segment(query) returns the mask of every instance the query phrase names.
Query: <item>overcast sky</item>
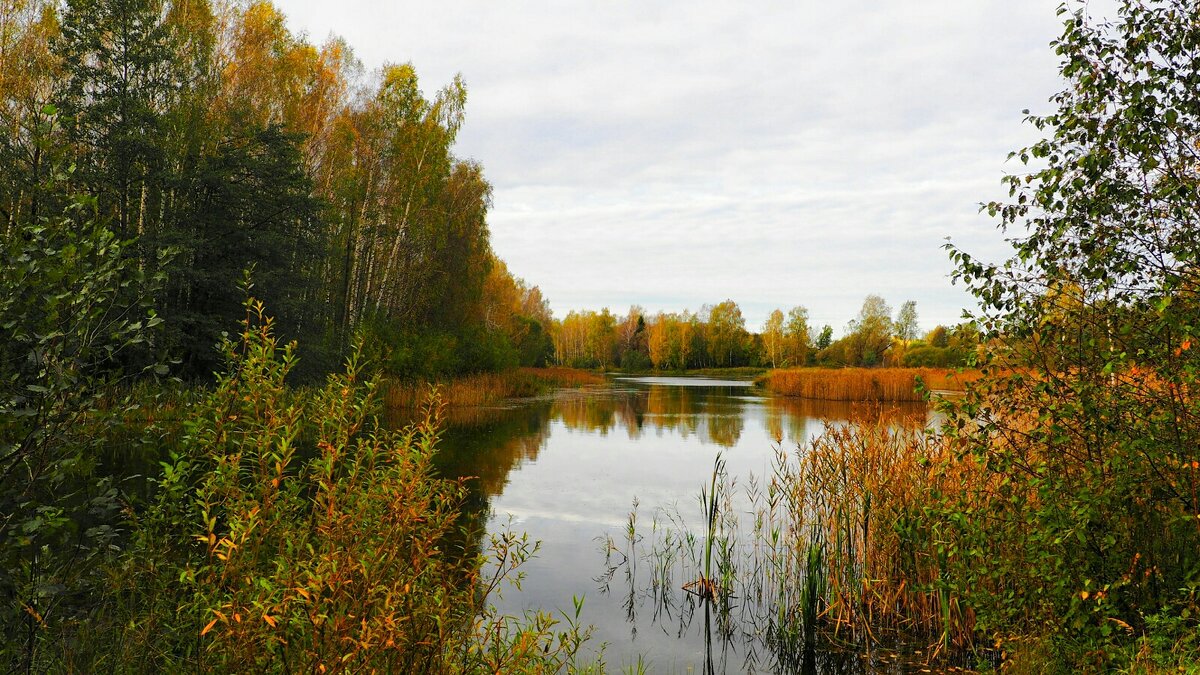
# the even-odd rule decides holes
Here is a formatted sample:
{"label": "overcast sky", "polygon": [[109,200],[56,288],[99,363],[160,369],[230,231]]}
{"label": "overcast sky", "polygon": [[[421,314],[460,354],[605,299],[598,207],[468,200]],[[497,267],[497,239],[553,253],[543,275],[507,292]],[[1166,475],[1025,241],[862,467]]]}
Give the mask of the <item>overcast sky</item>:
{"label": "overcast sky", "polygon": [[1005,162],[1008,152],[1036,140],[1021,111],[1048,112],[1050,97],[1061,88],[1050,43],[1060,32],[1055,0],[970,0],[727,2],[524,0],[403,3],[374,0],[279,0],[292,30],[321,43],[332,33],[345,37],[365,67],[412,61],[429,96],[460,72],[468,85],[467,118],[456,153],[480,161],[495,189],[490,223],[494,248],[515,274],[541,287],[559,317],[571,309],[679,310],[732,299],[740,304],[750,330],[758,330],[771,310],[805,304],[815,325],[830,324],[839,334],[870,292],[882,295],[895,307],[915,299],[923,328],[956,321],[972,299],[950,283],[945,237],[984,259],[1004,259],[1007,245],[977,204],[1006,195],[999,179],[1020,165]]}

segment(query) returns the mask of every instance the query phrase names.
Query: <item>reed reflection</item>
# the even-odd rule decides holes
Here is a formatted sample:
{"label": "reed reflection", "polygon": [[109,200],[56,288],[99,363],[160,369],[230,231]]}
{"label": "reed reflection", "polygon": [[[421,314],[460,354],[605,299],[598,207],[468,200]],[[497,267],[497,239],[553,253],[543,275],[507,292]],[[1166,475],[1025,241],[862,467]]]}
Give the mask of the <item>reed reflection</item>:
{"label": "reed reflection", "polygon": [[764,410],[763,419],[769,436],[777,442],[786,441],[790,444],[803,443],[820,432],[826,423],[840,424],[853,420],[870,420],[886,419],[893,425],[908,428],[929,424],[929,407],[923,403],[903,402],[879,403],[864,403],[767,396],[760,400]]}

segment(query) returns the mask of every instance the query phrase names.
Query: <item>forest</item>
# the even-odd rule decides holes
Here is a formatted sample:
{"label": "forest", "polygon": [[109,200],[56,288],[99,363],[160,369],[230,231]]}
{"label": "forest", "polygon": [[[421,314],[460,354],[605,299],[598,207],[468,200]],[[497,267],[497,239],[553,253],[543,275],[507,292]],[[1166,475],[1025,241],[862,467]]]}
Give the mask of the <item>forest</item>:
{"label": "forest", "polygon": [[542,359],[550,313],[538,290],[514,278],[491,250],[486,218],[492,192],[479,163],[453,156],[454,139],[465,120],[467,85],[459,78],[426,97],[411,64],[386,65],[380,72],[365,72],[348,45],[336,38],[318,46],[288,33],[283,16],[269,3],[160,2],[153,0],[60,3],[34,0],[6,3],[0,48],[4,132],[0,148],[0,222],[6,242],[28,237],[46,219],[68,218],[80,229],[103,225],[123,247],[122,258],[143,277],[124,300],[152,308],[161,325],[154,339],[126,358],[168,358],[172,375],[208,379],[221,361],[215,346],[240,318],[245,286],[269,306],[282,337],[300,342],[300,375],[317,376],[339,366],[355,333],[366,332],[387,349],[391,369],[401,376],[433,376],[509,367]]}
{"label": "forest", "polygon": [[[811,327],[804,306],[776,311],[753,333],[733,300],[679,312],[583,310],[556,319],[540,289],[513,275],[492,249],[487,221],[492,192],[481,163],[454,155],[469,93],[461,77],[426,95],[411,63],[366,71],[343,40],[311,44],[270,3],[196,0],[3,0],[0,16],[0,666],[10,672],[596,672],[605,669],[585,656],[581,610],[503,615],[491,599],[520,580],[539,544],[512,530],[485,534],[463,514],[470,483],[434,470],[445,404],[435,388],[411,395],[412,421],[399,429],[384,420],[395,382],[433,381],[547,365],[635,371],[829,366],[825,372],[877,383],[862,367],[973,367],[960,397],[930,399],[938,424],[900,431],[883,423],[827,430],[778,472],[770,508],[795,521],[774,542],[789,600],[776,608],[771,644],[811,650],[817,634],[914,635],[931,646],[929,658],[964,654],[974,668],[1025,672],[1195,672],[1200,661],[1200,320],[1200,227],[1200,36],[1194,6],[1182,0],[1121,1],[1112,20],[1092,21],[1083,3],[1060,6],[1062,34],[1053,44],[1063,85],[1048,114],[1025,117],[1042,139],[1012,154],[1007,198],[983,206],[1011,247],[1006,260],[990,261],[947,243],[954,278],[978,303],[963,323],[920,332],[915,302],[893,307],[871,294],[837,340],[832,326]],[[602,376],[560,370],[560,382],[592,384]],[[720,600],[712,578],[703,578],[707,604]]]}

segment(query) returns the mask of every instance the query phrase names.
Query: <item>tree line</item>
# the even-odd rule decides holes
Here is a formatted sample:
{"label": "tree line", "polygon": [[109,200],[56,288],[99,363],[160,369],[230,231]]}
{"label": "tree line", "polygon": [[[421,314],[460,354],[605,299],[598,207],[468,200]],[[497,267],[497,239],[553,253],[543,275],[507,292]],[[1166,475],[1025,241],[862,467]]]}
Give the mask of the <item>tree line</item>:
{"label": "tree line", "polygon": [[0,12],[0,237],[29,239],[28,230],[69,209],[110,229],[151,284],[153,305],[164,326],[153,347],[173,358],[176,374],[205,377],[218,366],[217,342],[241,317],[246,275],[286,338],[301,341],[300,369],[317,373],[337,365],[356,331],[373,334],[398,374],[433,375],[497,368],[542,359],[547,313],[538,291],[510,275],[491,249],[486,218],[492,193],[480,163],[455,156],[452,148],[465,119],[467,87],[459,77],[427,97],[411,64],[390,64],[368,73],[344,41],[334,36],[319,46],[287,30],[284,16],[268,2],[211,3],[206,0],[11,0]]}
{"label": "tree line", "polygon": [[890,305],[879,295],[867,295],[857,317],[848,324],[842,338],[833,339],[833,327],[826,325],[816,332],[810,324],[807,308],[797,305],[785,313],[775,308],[757,333],[749,331],[739,305],[731,300],[704,306],[697,312],[658,312],[652,315],[636,304],[621,316],[608,309],[571,311],[563,318],[552,323],[553,359],[560,365],[591,368],[617,367],[628,370],[675,370],[740,367],[779,368],[813,366],[929,366],[952,367],[965,365],[979,344],[981,335],[973,323],[965,322],[952,327],[939,325],[924,335],[920,331],[915,301],[904,302],[893,319]]}

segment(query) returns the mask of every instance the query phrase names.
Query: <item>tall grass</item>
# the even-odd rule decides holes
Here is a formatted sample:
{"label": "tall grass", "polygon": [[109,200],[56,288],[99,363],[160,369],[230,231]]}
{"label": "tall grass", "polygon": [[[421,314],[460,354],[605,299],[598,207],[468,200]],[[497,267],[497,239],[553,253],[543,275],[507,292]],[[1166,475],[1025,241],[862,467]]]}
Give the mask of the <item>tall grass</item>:
{"label": "tall grass", "polygon": [[817,368],[773,370],[757,380],[757,384],[778,395],[814,399],[846,401],[924,401],[917,385],[919,377],[926,389],[936,391],[963,391],[967,383],[978,379],[979,372],[931,368],[882,368],[878,369],[856,368],[831,369]]}
{"label": "tall grass", "polygon": [[974,616],[943,590],[940,581],[945,570],[947,540],[923,527],[922,512],[934,495],[961,490],[979,474],[955,458],[946,441],[910,427],[898,427],[879,417],[873,419],[861,418],[849,425],[827,425],[824,433],[790,455],[779,449],[773,474],[762,493],[753,496],[756,516],[751,554],[745,578],[747,592],[775,607],[797,607],[799,616],[784,616],[775,629],[786,629],[788,621],[799,622],[809,645],[817,628],[857,641],[877,639],[882,633],[926,637],[942,646],[971,644],[974,634]]}
{"label": "tall grass", "polygon": [[790,450],[778,445],[770,476],[748,478],[742,495],[732,498],[737,479],[727,476],[719,456],[711,479],[700,492],[704,524],[692,530],[677,512],[667,512],[670,528],[654,528],[652,540],[640,553],[631,545],[621,554],[629,559],[650,558],[655,595],[672,577],[693,580],[684,585],[684,607],[690,595],[713,607],[722,635],[740,634],[773,659],[775,667],[788,671],[811,661],[817,642],[867,645],[889,642],[916,645],[923,660],[964,653],[976,641],[975,616],[946,581],[960,542],[952,528],[940,528],[925,510],[952,497],[962,502],[987,489],[988,474],[969,457],[964,458],[951,441],[884,410],[865,410],[849,423],[827,423],[821,435]]}
{"label": "tall grass", "polygon": [[[561,367],[523,368],[496,373],[485,373],[470,375],[439,384],[440,396],[448,406],[457,407],[488,405],[508,399],[537,396],[553,388],[575,388],[600,385],[606,382],[603,375],[587,371]],[[418,408],[427,398],[435,383],[391,381],[386,388],[384,400],[387,408]]]}
{"label": "tall grass", "polygon": [[700,503],[704,512],[706,525],[702,572],[698,578],[684,585],[684,589],[689,591],[708,601],[715,600],[722,591],[722,585],[714,574],[713,565],[714,546],[718,541],[719,532],[720,492],[726,474],[725,462],[719,452],[716,457],[710,483],[707,489],[701,490]]}

